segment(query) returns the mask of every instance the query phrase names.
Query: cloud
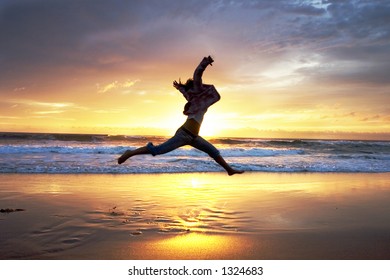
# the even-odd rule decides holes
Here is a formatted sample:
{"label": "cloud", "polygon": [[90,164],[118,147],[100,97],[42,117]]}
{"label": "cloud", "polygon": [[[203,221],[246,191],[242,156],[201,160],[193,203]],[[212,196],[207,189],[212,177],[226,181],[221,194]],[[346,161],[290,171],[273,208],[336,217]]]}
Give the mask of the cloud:
{"label": "cloud", "polygon": [[40,111],[34,112],[34,114],[41,115],[56,114],[60,114],[66,112],[63,110],[51,110],[49,111]]}
{"label": "cloud", "polygon": [[115,89],[126,89],[132,87],[138,82],[141,81],[137,79],[137,80],[130,81],[132,80],[128,80],[124,82],[120,82],[116,81],[103,85],[98,84],[96,85],[99,93],[105,93],[111,91]]}
{"label": "cloud", "polygon": [[87,110],[87,108],[70,102],[45,102],[33,100],[25,99],[11,99],[7,100],[3,100],[0,104],[3,108],[6,105],[13,104],[10,108],[14,108],[20,111],[27,109],[27,111],[31,109],[34,110],[41,110],[39,111],[35,111],[34,115],[35,114],[56,114],[65,112],[69,110]]}
{"label": "cloud", "polygon": [[9,99],[11,100],[7,100],[6,103],[11,103],[15,105],[22,105],[34,107],[45,107],[56,108],[60,108],[77,107],[74,103],[66,102],[44,102],[32,100],[20,99]]}
{"label": "cloud", "polygon": [[20,119],[20,117],[12,116],[0,115],[0,119]]}
{"label": "cloud", "polygon": [[75,79],[95,79],[94,84],[98,80],[121,79],[124,71],[131,75],[141,77],[149,75],[154,68],[157,73],[159,68],[169,69],[189,58],[193,59],[194,55],[191,49],[207,40],[207,25],[205,21],[209,20],[213,11],[208,9],[212,5],[207,1],[115,1],[87,0],[83,1],[22,0],[1,2],[0,23],[0,89],[9,90],[22,87],[35,88],[64,83],[71,87]]}
{"label": "cloud", "polygon": [[[244,65],[262,63],[264,68],[289,58],[293,55],[319,54],[328,62],[341,60],[360,61],[364,60],[369,67],[362,74],[350,72],[348,68],[340,70],[346,73],[345,77],[357,76],[356,80],[361,81],[362,75],[367,74],[367,81],[387,83],[387,79],[382,75],[376,79],[380,73],[388,70],[390,40],[390,4],[382,1],[229,1],[147,1],[46,1],[8,1],[3,4],[0,19],[0,58],[4,66],[0,72],[0,80],[5,82],[16,75],[24,76],[47,73],[54,79],[58,78],[53,75],[63,69],[84,73],[92,69],[101,73],[126,70],[130,72],[146,72],[153,65],[162,64],[168,66],[184,60],[193,59],[194,52],[216,51],[216,57],[222,58],[222,73],[230,74],[238,65],[247,70],[252,68]],[[338,73],[328,78],[344,77]],[[318,72],[318,76],[323,76],[325,72]]]}
{"label": "cloud", "polygon": [[[254,27],[248,35],[248,42],[251,46],[250,63],[255,64],[261,61],[261,66],[265,71],[269,67],[273,67],[275,63],[289,63],[291,59],[298,60],[303,57],[316,57],[317,65],[297,67],[297,74],[307,74],[312,80],[317,82],[321,80],[362,84],[366,83],[382,85],[389,84],[390,80],[385,75],[389,72],[390,58],[390,4],[383,1],[322,1],[322,4],[317,1],[260,1],[243,3],[243,7],[254,9],[258,14],[257,20],[253,22]],[[305,73],[300,68],[308,69]]]}
{"label": "cloud", "polygon": [[16,92],[21,91],[25,91],[26,89],[26,87],[17,87],[16,89],[15,87],[13,91]]}
{"label": "cloud", "polygon": [[[247,106],[256,110],[261,107],[253,104],[269,99],[274,107],[302,107],[320,103],[336,103],[349,104],[352,112],[369,104],[372,112],[382,110],[389,101],[388,93],[390,66],[390,5],[388,1],[291,0],[233,1],[193,1],[153,0],[149,1],[57,0],[10,0],[0,2],[0,93],[2,109],[7,107],[6,116],[17,110],[9,109],[9,99],[19,106],[19,112],[29,106],[40,112],[45,112],[86,108],[79,105],[96,106],[97,100],[90,101],[99,91],[101,102],[114,107],[121,102],[129,102],[144,99],[143,93],[151,93],[145,101],[158,100],[160,92],[169,94],[164,85],[172,83],[167,78],[167,73],[174,75],[172,79],[190,76],[199,58],[211,53],[216,57],[215,70],[206,72],[205,83],[211,81],[230,94],[240,93],[240,97],[253,101]],[[112,92],[123,93],[115,100],[109,99]],[[124,94],[137,91],[137,96]],[[264,92],[268,96],[258,97]]]}
{"label": "cloud", "polygon": [[67,103],[49,102],[42,102],[32,101],[30,102],[25,102],[28,104],[34,106],[39,106],[50,107],[59,108],[74,107],[74,104],[72,103]]}

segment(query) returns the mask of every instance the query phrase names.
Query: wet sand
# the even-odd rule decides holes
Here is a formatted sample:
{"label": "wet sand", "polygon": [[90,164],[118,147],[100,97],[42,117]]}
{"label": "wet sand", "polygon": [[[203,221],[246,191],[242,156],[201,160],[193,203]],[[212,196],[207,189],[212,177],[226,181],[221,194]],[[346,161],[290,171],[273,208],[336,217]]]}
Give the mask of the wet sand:
{"label": "wet sand", "polygon": [[268,259],[273,260],[386,259],[390,259],[390,222],[390,173],[374,174],[290,173],[247,173],[243,175],[230,177],[222,173],[194,173],[188,174],[80,175],[18,174],[0,174],[0,209],[25,209],[0,214],[0,259],[216,259]]}

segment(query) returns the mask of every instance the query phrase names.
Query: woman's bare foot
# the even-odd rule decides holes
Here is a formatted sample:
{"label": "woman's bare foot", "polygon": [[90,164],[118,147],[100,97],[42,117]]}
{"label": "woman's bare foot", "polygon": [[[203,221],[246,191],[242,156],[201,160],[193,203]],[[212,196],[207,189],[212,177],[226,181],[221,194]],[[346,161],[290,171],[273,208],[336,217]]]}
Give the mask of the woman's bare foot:
{"label": "woman's bare foot", "polygon": [[124,162],[129,158],[132,156],[132,151],[130,150],[126,150],[126,152],[121,155],[118,159],[118,164],[122,164]]}
{"label": "woman's bare foot", "polygon": [[231,176],[235,174],[241,174],[245,172],[245,171],[238,170],[232,169],[228,171],[228,175]]}

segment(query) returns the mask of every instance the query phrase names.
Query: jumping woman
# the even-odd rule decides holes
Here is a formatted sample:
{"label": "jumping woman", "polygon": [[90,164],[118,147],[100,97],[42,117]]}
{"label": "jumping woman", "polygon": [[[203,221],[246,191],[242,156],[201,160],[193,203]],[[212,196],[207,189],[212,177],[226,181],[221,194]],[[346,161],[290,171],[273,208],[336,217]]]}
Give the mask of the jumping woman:
{"label": "jumping woman", "polygon": [[118,164],[121,164],[131,157],[136,155],[145,154],[150,154],[154,156],[167,153],[185,145],[189,145],[206,153],[225,169],[229,175],[240,174],[244,172],[239,170],[233,169],[223,158],[218,150],[214,146],[199,135],[199,130],[205,114],[210,106],[219,101],[220,97],[214,86],[202,83],[202,76],[204,71],[208,65],[212,65],[214,61],[210,56],[204,57],[194,72],[193,79],[188,79],[186,83],[182,84],[180,80],[173,82],[173,86],[183,94],[187,101],[183,113],[188,116],[186,121],[176,132],[174,136],[162,144],[155,146],[150,142],[145,146],[132,150],[127,150],[123,155],[118,158]]}

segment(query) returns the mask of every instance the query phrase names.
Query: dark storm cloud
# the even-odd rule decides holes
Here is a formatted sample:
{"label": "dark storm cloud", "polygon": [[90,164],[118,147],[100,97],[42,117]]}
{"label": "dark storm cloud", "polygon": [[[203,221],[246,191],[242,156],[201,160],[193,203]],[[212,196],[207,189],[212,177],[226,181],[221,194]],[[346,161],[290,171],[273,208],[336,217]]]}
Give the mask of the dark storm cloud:
{"label": "dark storm cloud", "polygon": [[[2,84],[37,74],[53,75],[62,69],[79,71],[83,69],[95,71],[104,67],[110,70],[121,69],[132,70],[139,62],[146,63],[163,59],[169,63],[176,57],[193,56],[191,48],[210,49],[204,46],[213,46],[215,50],[226,52],[224,64],[226,73],[232,72],[230,68],[238,68],[240,63],[262,64],[265,68],[292,56],[311,57],[317,53],[321,58],[317,67],[299,69],[297,73],[304,73],[307,69],[310,79],[367,82],[385,84],[389,82],[385,74],[390,71],[390,3],[386,1],[300,1],[274,0],[252,1],[106,1],[95,0],[73,1],[43,0],[17,1],[2,1],[0,7],[0,80]],[[355,62],[356,67],[365,66],[358,69],[353,68]]]}
{"label": "dark storm cloud", "polygon": [[313,49],[324,56],[324,62],[331,66],[324,77],[323,66],[319,70],[319,78],[325,78],[329,81],[378,84],[389,84],[388,74],[390,69],[390,3],[385,1],[327,1],[328,5],[327,9],[328,15],[321,20],[314,22],[307,22],[301,25],[302,34],[305,40],[317,39],[319,34],[324,34],[321,41],[312,44]]}
{"label": "dark storm cloud", "polygon": [[260,10],[270,10],[274,12],[279,11],[285,13],[290,13],[311,16],[323,15],[326,11],[323,7],[314,7],[311,3],[307,3],[300,1],[296,1],[282,0],[278,1],[270,0],[265,0],[263,1],[242,1],[242,5],[247,7],[254,8]]}
{"label": "dark storm cloud", "polygon": [[181,38],[186,35],[184,28],[189,26],[184,23],[194,21],[194,14],[198,18],[202,18],[202,12],[208,8],[207,1],[109,1],[91,0],[77,1],[38,0],[34,1],[7,1],[0,4],[0,59],[2,66],[0,70],[0,81],[7,82],[26,76],[37,74],[50,74],[61,69],[93,69],[110,64],[120,65],[126,63],[135,65],[135,61],[146,61],[168,46],[173,46],[175,42],[184,42]]}
{"label": "dark storm cloud", "polygon": [[[136,13],[132,13],[133,9],[130,8],[128,2],[109,1],[16,1],[16,3],[10,3],[9,6],[4,8],[0,20],[0,31],[1,39],[0,48],[7,65],[28,66],[33,67],[41,65],[58,65],[62,63],[77,63],[85,58],[85,54],[81,48],[82,40],[88,35],[98,31],[111,30],[123,25],[131,25],[136,19]],[[118,9],[110,9],[110,5],[117,5]]]}

